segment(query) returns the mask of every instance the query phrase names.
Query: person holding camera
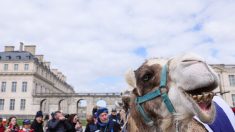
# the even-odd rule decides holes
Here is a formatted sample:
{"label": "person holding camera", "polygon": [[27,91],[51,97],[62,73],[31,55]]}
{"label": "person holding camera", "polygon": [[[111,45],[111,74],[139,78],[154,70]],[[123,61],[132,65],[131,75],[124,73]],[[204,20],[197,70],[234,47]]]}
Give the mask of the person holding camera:
{"label": "person holding camera", "polygon": [[51,120],[49,120],[48,124],[48,128],[47,132],[66,132],[71,131],[72,127],[68,121],[60,111],[56,111],[53,116]]}

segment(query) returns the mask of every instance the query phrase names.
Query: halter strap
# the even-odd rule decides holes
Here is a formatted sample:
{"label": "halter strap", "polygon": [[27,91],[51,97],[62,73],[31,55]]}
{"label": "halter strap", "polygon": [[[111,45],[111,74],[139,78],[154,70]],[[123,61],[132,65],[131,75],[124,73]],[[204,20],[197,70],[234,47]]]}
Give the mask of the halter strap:
{"label": "halter strap", "polygon": [[167,65],[164,65],[163,69],[162,67],[161,76],[160,85],[158,89],[154,90],[155,91],[146,94],[142,96],[136,97],[135,101],[137,108],[137,109],[144,119],[145,123],[149,124],[147,125],[152,125],[153,123],[153,121],[145,111],[143,107],[142,106],[143,103],[153,99],[159,96],[161,96],[161,97],[167,108],[170,113],[174,113],[175,111],[175,110],[166,92],[163,92],[162,94],[161,90],[162,88],[166,88],[167,80]]}

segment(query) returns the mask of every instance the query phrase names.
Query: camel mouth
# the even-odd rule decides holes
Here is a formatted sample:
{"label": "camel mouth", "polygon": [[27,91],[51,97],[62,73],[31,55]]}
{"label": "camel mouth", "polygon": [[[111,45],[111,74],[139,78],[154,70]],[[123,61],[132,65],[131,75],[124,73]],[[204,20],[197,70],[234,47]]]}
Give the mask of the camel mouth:
{"label": "camel mouth", "polygon": [[183,92],[186,94],[193,100],[194,100],[194,102],[198,104],[198,106],[202,109],[200,110],[206,111],[210,110],[212,102],[213,96],[214,98],[214,93],[212,92],[204,92],[201,94],[196,94],[198,95],[192,94],[187,93],[189,92]]}
{"label": "camel mouth", "polygon": [[184,94],[188,96],[190,98],[198,105],[201,110],[205,111],[209,111],[211,107],[212,103],[212,100],[215,94],[212,92],[215,88],[215,87],[212,83],[212,85],[205,87],[198,88],[193,90],[185,91],[184,90]]}

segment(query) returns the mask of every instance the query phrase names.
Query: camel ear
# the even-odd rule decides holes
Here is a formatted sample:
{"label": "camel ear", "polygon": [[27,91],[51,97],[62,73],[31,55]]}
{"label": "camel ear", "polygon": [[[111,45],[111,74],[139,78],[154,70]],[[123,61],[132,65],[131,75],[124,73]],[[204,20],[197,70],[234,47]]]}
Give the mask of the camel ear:
{"label": "camel ear", "polygon": [[137,96],[141,96],[140,95],[138,91],[137,88],[134,88],[132,91],[133,94]]}
{"label": "camel ear", "polygon": [[136,81],[135,74],[133,70],[129,70],[126,74],[125,77],[126,81],[130,86],[130,90],[134,90],[132,89],[136,88]]}

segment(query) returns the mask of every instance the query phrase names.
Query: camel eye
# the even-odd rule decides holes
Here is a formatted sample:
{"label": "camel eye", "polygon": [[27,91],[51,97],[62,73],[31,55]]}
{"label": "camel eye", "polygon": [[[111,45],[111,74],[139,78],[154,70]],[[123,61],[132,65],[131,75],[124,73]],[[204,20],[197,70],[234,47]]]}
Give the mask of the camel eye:
{"label": "camel eye", "polygon": [[150,73],[146,73],[142,78],[143,83],[144,82],[148,82],[152,77],[152,74]]}

